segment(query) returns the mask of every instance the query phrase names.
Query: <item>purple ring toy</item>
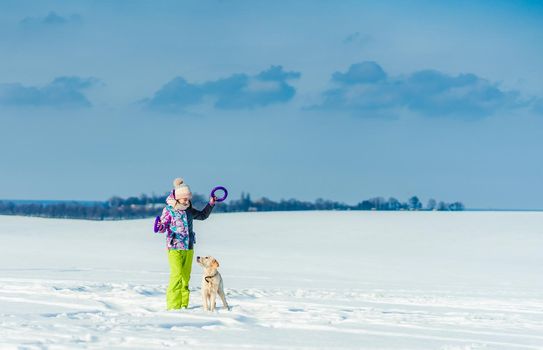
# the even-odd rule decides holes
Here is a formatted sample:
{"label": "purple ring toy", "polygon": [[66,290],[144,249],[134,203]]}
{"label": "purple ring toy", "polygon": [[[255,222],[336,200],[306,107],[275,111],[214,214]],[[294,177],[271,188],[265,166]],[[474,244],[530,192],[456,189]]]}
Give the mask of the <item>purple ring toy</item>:
{"label": "purple ring toy", "polygon": [[158,216],[155,218],[154,227],[154,232],[157,233],[159,232],[161,224],[160,220],[160,216]]}
{"label": "purple ring toy", "polygon": [[225,200],[227,198],[228,194],[228,192],[226,188],[222,186],[216,186],[211,192],[211,197],[215,197],[215,192],[219,190],[221,190],[224,192],[224,196],[221,198],[217,198],[216,200],[217,202],[221,202]]}

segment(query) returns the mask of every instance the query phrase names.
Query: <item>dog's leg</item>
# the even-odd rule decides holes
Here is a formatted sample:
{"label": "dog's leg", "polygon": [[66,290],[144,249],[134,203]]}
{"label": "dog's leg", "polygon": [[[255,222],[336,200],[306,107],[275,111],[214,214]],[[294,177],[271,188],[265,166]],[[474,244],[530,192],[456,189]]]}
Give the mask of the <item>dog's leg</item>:
{"label": "dog's leg", "polygon": [[202,293],[201,291],[203,303],[204,312],[208,310],[208,300],[207,293],[206,293],[204,288],[202,288]]}
{"label": "dog's leg", "polygon": [[214,313],[216,306],[216,293],[212,292],[211,291],[210,298],[210,305],[211,311],[213,311]]}
{"label": "dog's leg", "polygon": [[227,310],[230,310],[230,308],[227,302],[226,301],[225,294],[222,285],[219,288],[219,295],[222,301],[223,305],[224,308],[225,306]]}

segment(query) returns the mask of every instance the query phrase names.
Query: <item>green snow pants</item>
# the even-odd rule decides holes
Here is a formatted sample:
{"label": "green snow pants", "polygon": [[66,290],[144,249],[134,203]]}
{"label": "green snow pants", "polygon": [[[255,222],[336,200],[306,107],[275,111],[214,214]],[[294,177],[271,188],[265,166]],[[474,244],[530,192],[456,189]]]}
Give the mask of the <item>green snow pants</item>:
{"label": "green snow pants", "polygon": [[193,250],[168,250],[168,257],[170,269],[170,276],[169,285],[166,292],[167,306],[168,310],[184,308],[187,308],[189,303],[189,283],[193,257]]}

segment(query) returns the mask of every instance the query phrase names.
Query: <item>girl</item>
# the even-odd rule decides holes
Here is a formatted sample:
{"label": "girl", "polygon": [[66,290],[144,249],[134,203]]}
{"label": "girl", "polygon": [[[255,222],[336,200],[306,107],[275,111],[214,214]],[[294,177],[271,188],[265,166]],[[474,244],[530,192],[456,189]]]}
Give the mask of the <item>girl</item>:
{"label": "girl", "polygon": [[166,200],[167,205],[163,210],[160,219],[160,232],[167,232],[167,241],[168,257],[170,269],[170,277],[169,284],[166,295],[168,310],[187,308],[189,303],[189,285],[193,256],[193,247],[195,243],[195,235],[193,229],[193,220],[204,220],[208,218],[215,204],[216,197],[211,197],[208,203],[202,211],[193,208],[191,202],[192,194],[189,187],[184,182],[182,178],[176,178],[173,183],[175,188]]}

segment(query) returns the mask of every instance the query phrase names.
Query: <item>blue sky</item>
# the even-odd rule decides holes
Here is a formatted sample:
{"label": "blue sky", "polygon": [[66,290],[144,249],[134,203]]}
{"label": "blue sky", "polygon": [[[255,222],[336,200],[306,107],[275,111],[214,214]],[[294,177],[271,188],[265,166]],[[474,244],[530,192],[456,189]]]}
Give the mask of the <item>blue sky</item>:
{"label": "blue sky", "polygon": [[543,2],[529,1],[381,1],[256,1],[0,1],[0,153],[1,165],[0,198],[102,200],[114,195],[125,196],[168,191],[174,177],[183,176],[195,192],[204,193],[216,185],[226,185],[236,198],[243,191],[273,199],[294,198],[309,200],[324,198],[353,203],[373,196],[396,197],[403,200],[412,195],[449,201],[460,200],[471,208],[543,208],[543,163],[540,155],[543,145]]}

